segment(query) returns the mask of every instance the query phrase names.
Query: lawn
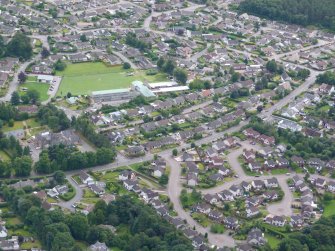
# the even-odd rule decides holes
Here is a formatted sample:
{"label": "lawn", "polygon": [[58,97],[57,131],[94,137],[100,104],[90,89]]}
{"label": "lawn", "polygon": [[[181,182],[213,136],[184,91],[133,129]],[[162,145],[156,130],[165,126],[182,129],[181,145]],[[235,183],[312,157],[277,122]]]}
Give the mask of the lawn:
{"label": "lawn", "polygon": [[266,233],[265,232],[265,237],[267,240],[269,244],[272,249],[276,249],[278,246],[281,240],[270,234]]}
{"label": "lawn", "polygon": [[40,101],[44,101],[48,100],[49,96],[48,94],[49,84],[36,82],[34,81],[30,81],[32,82],[27,81],[27,82],[21,85],[20,85],[19,89],[19,93],[20,95],[24,95],[26,92],[27,91],[22,91],[22,88],[26,88],[29,90],[37,90],[40,95]]}
{"label": "lawn", "polygon": [[10,160],[10,156],[5,152],[4,151],[0,151],[0,159],[5,161],[9,161]]}
{"label": "lawn", "polygon": [[61,96],[70,92],[74,95],[80,95],[91,94],[92,91],[107,90],[112,89],[129,88],[132,82],[136,80],[154,82],[165,81],[167,80],[166,76],[162,74],[158,74],[151,76],[146,75],[145,71],[136,71],[131,74],[133,70],[125,70],[120,66],[107,66],[101,62],[92,62],[88,63],[68,64],[67,68],[62,72],[57,72],[57,75],[62,76],[63,78],[57,94]]}
{"label": "lawn", "polygon": [[22,248],[20,249],[24,249],[29,250],[33,248],[38,248],[39,250],[42,246],[41,243],[37,240],[33,241],[35,242],[26,242],[22,243],[20,247]]}
{"label": "lawn", "polygon": [[332,216],[335,215],[335,200],[333,200],[331,201],[325,205],[324,210],[324,214],[322,214],[326,217]]}

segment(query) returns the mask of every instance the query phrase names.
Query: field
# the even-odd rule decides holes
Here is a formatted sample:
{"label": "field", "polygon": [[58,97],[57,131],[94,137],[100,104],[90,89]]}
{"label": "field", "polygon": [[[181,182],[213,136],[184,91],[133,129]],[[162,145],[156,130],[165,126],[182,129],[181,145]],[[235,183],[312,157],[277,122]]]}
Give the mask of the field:
{"label": "field", "polygon": [[324,212],[323,216],[327,217],[335,215],[335,200],[333,200],[331,201],[325,205],[324,210]]}
{"label": "field", "polygon": [[22,88],[26,88],[29,90],[36,90],[39,92],[40,96],[40,101],[46,101],[49,97],[49,95],[47,93],[49,88],[49,84],[37,82],[37,78],[35,77],[29,77],[25,83],[19,86],[19,93],[20,95],[24,95],[26,92],[27,91],[22,91]]}
{"label": "field", "polygon": [[269,244],[272,249],[276,249],[278,246],[280,242],[280,239],[279,239],[274,236],[270,234],[265,233],[265,237],[267,240]]}
{"label": "field", "polygon": [[68,64],[67,68],[62,72],[57,72],[57,75],[62,76],[62,81],[57,94],[59,96],[65,95],[69,92],[74,95],[80,95],[91,94],[92,91],[126,88],[130,87],[132,81],[138,80],[142,81],[146,80],[150,82],[167,81],[166,76],[162,74],[158,74],[151,76],[146,75],[145,71],[140,71],[125,70],[120,66],[107,66],[101,62],[96,62],[92,63],[88,63]]}

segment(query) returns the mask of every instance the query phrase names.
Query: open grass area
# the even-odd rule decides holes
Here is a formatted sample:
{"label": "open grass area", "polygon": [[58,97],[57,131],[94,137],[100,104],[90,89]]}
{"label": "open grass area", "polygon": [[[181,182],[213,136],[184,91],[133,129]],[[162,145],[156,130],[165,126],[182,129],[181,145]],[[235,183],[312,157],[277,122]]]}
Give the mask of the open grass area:
{"label": "open grass area", "polygon": [[331,201],[325,205],[324,210],[324,212],[323,216],[327,217],[335,215],[335,200],[333,200]]}
{"label": "open grass area", "polygon": [[146,75],[145,71],[140,71],[125,70],[120,66],[107,66],[101,62],[90,62],[88,63],[69,64],[63,72],[57,72],[57,75],[62,76],[63,78],[57,94],[61,96],[70,92],[74,95],[80,95],[91,94],[92,91],[126,88],[130,87],[132,81],[138,80],[143,81],[145,80],[150,82],[167,81],[166,75],[162,74],[157,74],[152,76]]}
{"label": "open grass area", "polygon": [[21,95],[25,95],[26,91],[21,90],[24,88],[27,88],[27,90],[36,90],[40,95],[40,101],[46,101],[49,97],[49,95],[47,93],[49,88],[49,84],[37,82],[37,78],[35,77],[28,77],[27,81],[23,84],[19,86],[19,94]]}
{"label": "open grass area", "polygon": [[3,126],[2,131],[5,132],[16,131],[14,130],[24,129],[25,126],[29,128],[37,128],[41,126],[40,123],[35,120],[35,119],[32,118],[24,121],[15,121],[13,126],[11,127],[10,128],[7,124]]}

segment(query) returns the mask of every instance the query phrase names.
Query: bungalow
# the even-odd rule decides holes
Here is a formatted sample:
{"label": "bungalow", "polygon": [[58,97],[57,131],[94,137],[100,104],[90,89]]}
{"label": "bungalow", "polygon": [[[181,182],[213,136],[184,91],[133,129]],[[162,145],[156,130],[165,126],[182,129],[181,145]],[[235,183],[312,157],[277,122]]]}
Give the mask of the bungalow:
{"label": "bungalow", "polygon": [[272,220],[271,224],[275,226],[282,227],[285,225],[286,221],[286,219],[282,216],[274,216],[272,219]]}
{"label": "bungalow", "polygon": [[171,218],[171,224],[172,224],[178,229],[180,229],[184,227],[184,222],[181,218],[175,217],[176,218]]}
{"label": "bungalow", "polygon": [[216,156],[212,158],[211,159],[211,163],[215,166],[222,166],[224,164],[224,160],[221,158]]}
{"label": "bungalow", "polygon": [[261,200],[259,197],[253,196],[254,197],[250,197],[246,198],[245,202],[246,206],[253,206],[255,207],[260,205],[262,201]]}
{"label": "bungalow", "polygon": [[231,174],[231,170],[223,166],[219,167],[218,173],[224,176],[229,176]]}
{"label": "bungalow", "polygon": [[224,177],[223,175],[219,173],[216,173],[211,175],[210,174],[209,179],[216,182],[221,181],[225,178]]}

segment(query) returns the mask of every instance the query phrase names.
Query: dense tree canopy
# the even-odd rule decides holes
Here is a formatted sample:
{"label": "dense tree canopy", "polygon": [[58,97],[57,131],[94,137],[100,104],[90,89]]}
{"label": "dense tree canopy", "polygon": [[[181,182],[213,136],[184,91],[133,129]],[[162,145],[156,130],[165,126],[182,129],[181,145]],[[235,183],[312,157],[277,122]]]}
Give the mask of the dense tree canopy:
{"label": "dense tree canopy", "polygon": [[17,57],[26,60],[31,58],[33,54],[33,51],[30,38],[21,32],[17,32],[14,36],[9,42],[6,46],[6,55],[9,56]]}
{"label": "dense tree canopy", "polygon": [[254,15],[276,20],[288,22],[301,25],[318,25],[325,28],[335,31],[335,1],[331,0],[246,0],[240,4],[239,9],[240,12],[246,12]]}

